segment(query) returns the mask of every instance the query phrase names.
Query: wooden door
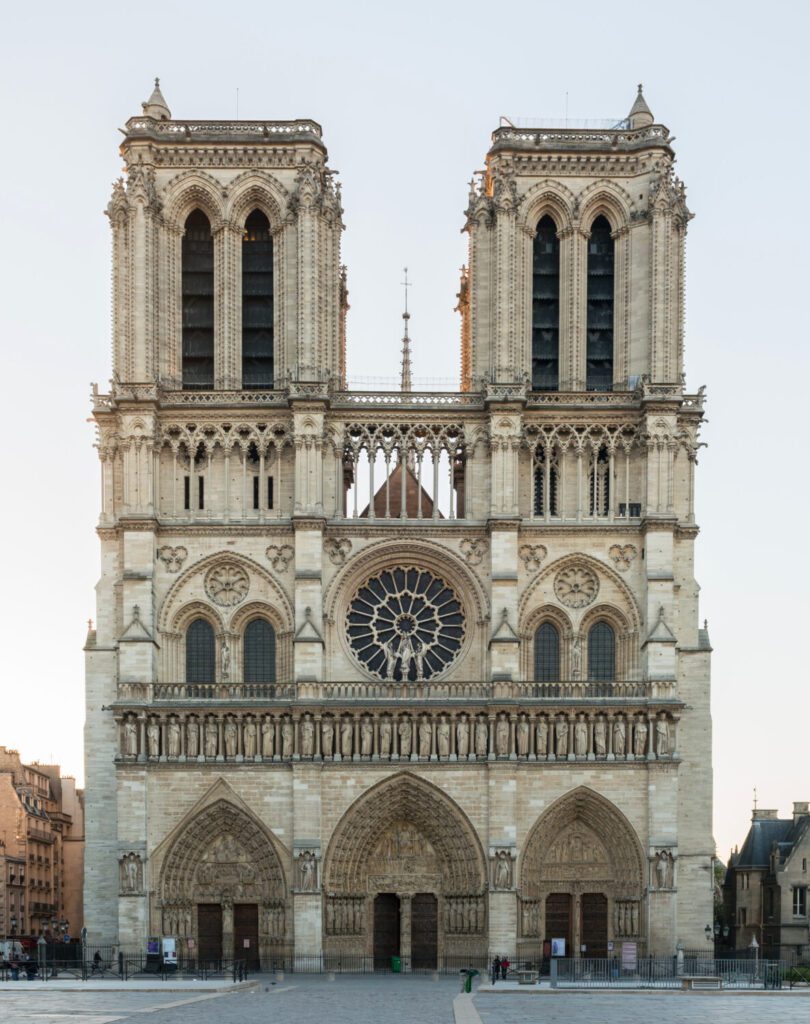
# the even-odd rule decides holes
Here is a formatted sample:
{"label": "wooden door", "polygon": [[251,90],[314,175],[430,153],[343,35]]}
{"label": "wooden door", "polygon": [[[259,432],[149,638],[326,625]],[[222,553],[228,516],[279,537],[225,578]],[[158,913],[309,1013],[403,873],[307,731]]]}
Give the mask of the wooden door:
{"label": "wooden door", "polygon": [[431,893],[416,893],[412,899],[411,908],[411,964],[413,969],[428,969],[435,970],[437,966],[438,928],[438,912],[437,897]]}
{"label": "wooden door", "polygon": [[575,956],[571,946],[572,939],[571,902],[571,895],[566,893],[551,893],[546,900],[545,929],[545,938],[550,942],[556,939],[565,939],[566,946],[565,951],[565,957]]}
{"label": "wooden door", "polygon": [[198,955],[201,962],[219,961],[222,957],[222,909],[220,904],[197,904],[199,950]]}
{"label": "wooden door", "polygon": [[582,895],[581,904],[581,937],[580,941],[586,948],[582,955],[586,957],[607,957],[608,928],[607,897],[600,893],[587,893]]}
{"label": "wooden door", "polygon": [[391,956],[398,956],[400,952],[400,902],[397,895],[390,893],[383,893],[376,896],[374,902],[374,969],[391,969]]}
{"label": "wooden door", "polygon": [[259,951],[258,904],[234,904],[234,959],[245,960],[250,970],[258,970],[260,965],[259,960]]}

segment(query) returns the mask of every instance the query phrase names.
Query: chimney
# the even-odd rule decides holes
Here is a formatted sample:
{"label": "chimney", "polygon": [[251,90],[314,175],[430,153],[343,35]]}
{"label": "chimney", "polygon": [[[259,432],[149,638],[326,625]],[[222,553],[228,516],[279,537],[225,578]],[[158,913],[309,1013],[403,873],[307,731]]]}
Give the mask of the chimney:
{"label": "chimney", "polygon": [[774,820],[778,820],[778,809],[773,809],[755,808],[752,813],[752,821],[762,821],[766,820],[770,821]]}
{"label": "chimney", "polygon": [[795,823],[802,817],[810,815],[810,802],[806,801],[793,802],[793,822]]}

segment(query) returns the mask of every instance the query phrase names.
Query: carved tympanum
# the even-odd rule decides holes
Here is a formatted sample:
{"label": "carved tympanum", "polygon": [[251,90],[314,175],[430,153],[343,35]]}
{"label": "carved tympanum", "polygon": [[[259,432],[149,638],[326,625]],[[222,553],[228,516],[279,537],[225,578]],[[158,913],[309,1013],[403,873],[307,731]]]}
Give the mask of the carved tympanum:
{"label": "carved tympanum", "polygon": [[205,578],[205,590],[210,599],[220,606],[231,607],[240,603],[247,595],[250,585],[249,577],[243,568],[235,563],[227,562],[211,568]]}
{"label": "carved tympanum", "polygon": [[599,592],[599,581],[595,573],[585,566],[573,566],[559,571],[554,581],[554,587],[555,593],[562,604],[572,608],[582,608],[593,602]]}

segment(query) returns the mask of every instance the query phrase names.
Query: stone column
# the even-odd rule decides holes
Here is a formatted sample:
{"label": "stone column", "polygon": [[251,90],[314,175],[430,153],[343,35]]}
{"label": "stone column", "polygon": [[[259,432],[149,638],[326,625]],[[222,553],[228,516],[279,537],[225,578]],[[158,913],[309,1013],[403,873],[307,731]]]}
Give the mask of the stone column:
{"label": "stone column", "polygon": [[413,894],[409,893],[400,894],[400,956],[404,961],[409,962],[411,955],[412,900]]}
{"label": "stone column", "polygon": [[235,956],[234,945],[234,909],[232,900],[223,900],[221,905],[222,907],[222,946],[223,958],[229,958]]}

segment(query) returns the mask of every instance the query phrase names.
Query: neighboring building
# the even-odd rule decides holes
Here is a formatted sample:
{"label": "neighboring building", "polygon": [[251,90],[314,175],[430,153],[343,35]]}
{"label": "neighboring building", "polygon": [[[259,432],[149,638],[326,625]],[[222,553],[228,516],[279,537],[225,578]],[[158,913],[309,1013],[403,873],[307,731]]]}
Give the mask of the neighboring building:
{"label": "neighboring building", "polygon": [[731,853],[724,886],[725,913],[733,928],[733,945],[740,950],[750,948],[754,939],[764,955],[790,955],[801,959],[810,956],[810,918],[808,914],[808,864],[810,860],[810,803],[794,801],[792,818],[780,819],[776,809],[754,809],[751,826],[742,848]]}
{"label": "neighboring building", "polygon": [[84,793],[76,788],[74,778],[61,776],[59,766],[37,764],[23,765],[17,751],[0,746],[0,877],[3,881],[0,909],[0,928],[5,935],[36,936],[43,934],[61,937],[68,933],[79,934],[83,923]]}
{"label": "neighboring building", "polygon": [[173,935],[204,956],[301,954],[405,956],[416,966],[501,951],[537,959],[553,937],[595,956],[628,944],[660,955],[703,944],[712,913],[710,642],[699,625],[695,557],[694,475],[704,395],[683,388],[684,241],[689,214],[667,127],[655,122],[640,92],[629,117],[600,128],[497,128],[466,213],[469,255],[457,302],[462,316],[460,389],[442,394],[412,391],[409,338],[404,339],[401,390],[369,393],[346,390],[346,275],[340,263],[341,198],[315,121],[190,121],[173,119],[158,86],[141,113],[127,121],[121,152],[127,168],[108,205],[113,241],[113,384],[93,397],[102,479],[97,628],[87,635],[87,864],[85,909],[90,941],[140,945],[149,935]]}

